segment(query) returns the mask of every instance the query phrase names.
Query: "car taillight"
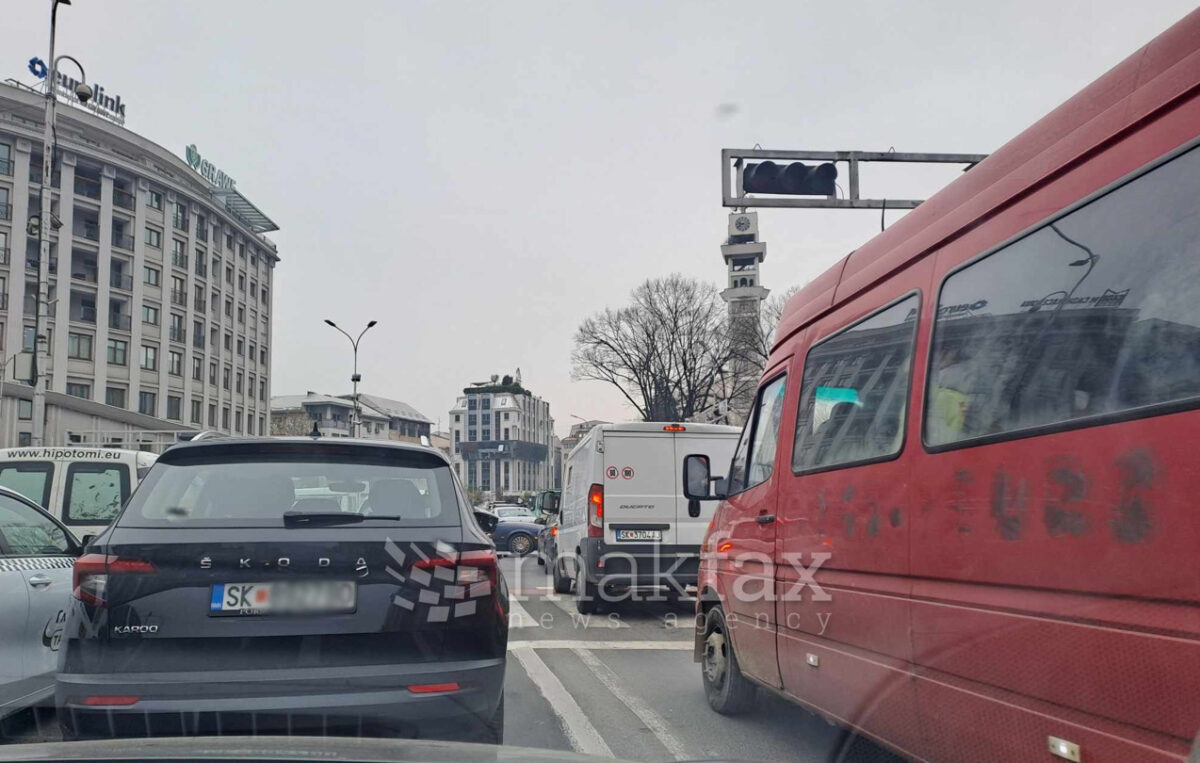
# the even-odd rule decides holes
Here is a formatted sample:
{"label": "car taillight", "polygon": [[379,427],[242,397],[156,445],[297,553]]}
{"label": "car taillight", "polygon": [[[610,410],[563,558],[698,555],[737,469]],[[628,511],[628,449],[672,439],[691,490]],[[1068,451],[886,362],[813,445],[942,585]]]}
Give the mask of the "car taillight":
{"label": "car taillight", "polygon": [[550,532],[551,537],[556,537],[558,534],[558,527],[556,526],[552,526]]}
{"label": "car taillight", "polygon": [[603,538],[603,530],[604,489],[602,484],[593,484],[590,488],[588,498],[588,538]]}
{"label": "car taillight", "polygon": [[484,582],[485,580],[494,582],[496,577],[496,558],[494,553],[488,549],[483,551],[471,551],[460,553],[457,570],[457,583],[462,584],[471,584]]}
{"label": "car taillight", "polygon": [[76,560],[73,570],[73,597],[85,603],[103,607],[107,605],[105,596],[109,576],[116,574],[154,573],[156,569],[150,562],[133,559],[124,559],[111,555],[89,553],[81,556]]}

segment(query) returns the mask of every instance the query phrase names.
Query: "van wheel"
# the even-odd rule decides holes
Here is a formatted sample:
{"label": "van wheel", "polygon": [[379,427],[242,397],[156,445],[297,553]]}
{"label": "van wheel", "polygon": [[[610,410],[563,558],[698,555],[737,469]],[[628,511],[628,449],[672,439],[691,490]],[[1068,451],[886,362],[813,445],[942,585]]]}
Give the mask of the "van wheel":
{"label": "van wheel", "polygon": [[710,610],[705,621],[705,634],[702,656],[702,678],[706,696],[711,707],[720,714],[731,715],[745,712],[753,707],[757,693],[757,687],[743,676],[739,666],[722,608],[718,605]]}
{"label": "van wheel", "polygon": [[564,574],[562,559],[557,559],[552,566],[553,589],[555,593],[562,594],[570,593],[571,590],[572,580]]}
{"label": "van wheel", "polygon": [[575,589],[576,593],[576,608],[580,614],[589,615],[599,613],[600,609],[599,587],[588,582],[582,568],[577,573]]}

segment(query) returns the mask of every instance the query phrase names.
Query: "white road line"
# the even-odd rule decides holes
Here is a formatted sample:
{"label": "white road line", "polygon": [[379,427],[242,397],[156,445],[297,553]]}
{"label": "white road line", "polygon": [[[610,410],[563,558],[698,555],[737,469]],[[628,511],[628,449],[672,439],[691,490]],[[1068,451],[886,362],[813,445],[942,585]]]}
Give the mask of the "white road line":
{"label": "white road line", "polygon": [[600,629],[613,630],[630,628],[630,626],[621,619],[618,612],[616,620],[606,614],[588,615],[581,615],[574,605],[574,600],[570,599],[570,604],[565,603],[569,600],[555,597],[557,598],[546,598],[541,600],[551,602],[559,609],[570,617],[572,627],[595,630]]}
{"label": "white road line", "polygon": [[573,697],[549,668],[533,650],[527,647],[519,647],[512,652],[556,714],[573,749],[581,753],[613,758],[613,753]]}
{"label": "white road line", "polygon": [[577,649],[646,650],[692,651],[694,644],[690,641],[641,640],[615,641],[561,640],[530,640],[528,641],[509,641],[508,646],[510,651],[524,648],[533,649]]}
{"label": "white road line", "polygon": [[682,760],[698,757],[689,753],[683,742],[673,734],[666,720],[640,698],[628,692],[622,687],[616,674],[596,657],[590,650],[582,648],[573,648],[574,652],[609,691],[647,726],[676,760]]}
{"label": "white road line", "polygon": [[539,623],[526,611],[516,599],[510,597],[509,604],[510,608],[509,613],[509,629],[517,628],[538,627]]}

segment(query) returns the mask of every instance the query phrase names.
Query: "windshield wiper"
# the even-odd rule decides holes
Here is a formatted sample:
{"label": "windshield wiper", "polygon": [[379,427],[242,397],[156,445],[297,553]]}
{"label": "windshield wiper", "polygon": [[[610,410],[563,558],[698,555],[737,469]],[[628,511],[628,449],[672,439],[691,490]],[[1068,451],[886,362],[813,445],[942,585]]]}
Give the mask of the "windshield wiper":
{"label": "windshield wiper", "polygon": [[383,520],[402,521],[403,517],[396,515],[383,515],[375,514],[367,515],[345,512],[317,512],[287,511],[282,514],[285,526],[322,525],[350,523],[357,523],[369,520]]}

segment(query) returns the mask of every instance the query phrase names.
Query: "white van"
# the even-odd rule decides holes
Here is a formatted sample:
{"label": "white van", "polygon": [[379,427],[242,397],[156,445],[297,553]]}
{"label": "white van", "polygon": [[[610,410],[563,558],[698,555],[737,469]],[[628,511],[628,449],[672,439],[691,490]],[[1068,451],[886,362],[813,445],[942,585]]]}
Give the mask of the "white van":
{"label": "white van", "polygon": [[155,454],[141,451],[95,448],[54,447],[0,448],[0,485],[12,489],[40,505],[65,524],[79,537],[100,533],[111,522],[141,479],[157,459]]}
{"label": "white van", "polygon": [[558,542],[558,557],[550,566],[556,592],[567,593],[574,581],[577,607],[583,613],[595,612],[606,601],[631,589],[666,587],[667,597],[681,596],[684,588],[695,584],[699,558],[699,548],[715,508],[714,502],[689,501],[682,494],[683,459],[692,454],[706,454],[713,463],[730,463],[740,432],[737,428],[717,425],[642,422],[596,425],[567,457]]}

